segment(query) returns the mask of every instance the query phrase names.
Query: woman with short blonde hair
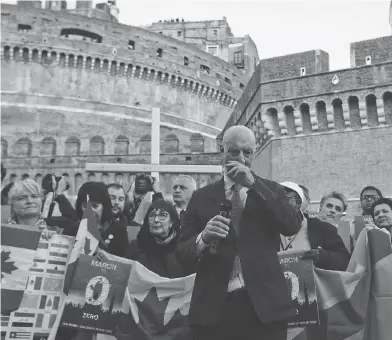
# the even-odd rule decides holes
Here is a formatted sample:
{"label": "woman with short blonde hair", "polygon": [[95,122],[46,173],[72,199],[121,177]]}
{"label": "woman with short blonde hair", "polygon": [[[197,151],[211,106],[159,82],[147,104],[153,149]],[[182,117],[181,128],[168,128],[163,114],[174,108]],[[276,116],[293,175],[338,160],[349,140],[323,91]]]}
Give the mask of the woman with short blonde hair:
{"label": "woman with short blonde hair", "polygon": [[30,179],[16,181],[8,193],[8,199],[11,206],[11,216],[8,221],[9,224],[17,224],[37,227],[45,232],[45,237],[48,237],[56,231],[52,230],[49,230],[44,219],[41,216],[42,200],[40,187],[34,180]]}

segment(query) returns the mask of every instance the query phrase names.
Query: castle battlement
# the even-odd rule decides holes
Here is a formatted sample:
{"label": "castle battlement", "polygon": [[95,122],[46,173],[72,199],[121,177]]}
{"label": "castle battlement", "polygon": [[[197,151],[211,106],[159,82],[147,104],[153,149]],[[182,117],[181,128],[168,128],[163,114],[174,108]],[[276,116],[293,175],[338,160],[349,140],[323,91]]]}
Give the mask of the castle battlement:
{"label": "castle battlement", "polygon": [[316,50],[263,60],[259,64],[231,116],[224,130],[233,125],[240,124],[250,127],[255,134],[260,148],[271,138],[283,138],[287,136],[304,135],[381,126],[392,125],[392,35],[380,38],[351,44],[353,68],[330,71],[327,52]]}
{"label": "castle battlement", "polygon": [[[165,36],[140,28],[101,20],[94,18],[86,18],[81,20],[80,16],[65,11],[57,12],[33,8],[25,11],[17,6],[9,5],[2,5],[2,29],[3,35],[2,44],[11,48],[38,50],[37,61],[42,61],[42,50],[60,59],[60,54],[64,53],[66,58],[71,56],[71,62],[65,65],[71,67],[90,67],[89,61],[103,63],[100,68],[103,72],[116,73],[123,77],[126,68],[130,75],[137,73],[137,68],[142,70],[140,78],[150,80],[158,79],[158,73],[162,72],[166,77],[158,81],[181,87],[199,94],[209,95],[216,99],[224,99],[224,105],[233,104],[241,94],[247,79],[245,74],[231,64],[193,46]],[[111,66],[104,67],[104,62]]]}

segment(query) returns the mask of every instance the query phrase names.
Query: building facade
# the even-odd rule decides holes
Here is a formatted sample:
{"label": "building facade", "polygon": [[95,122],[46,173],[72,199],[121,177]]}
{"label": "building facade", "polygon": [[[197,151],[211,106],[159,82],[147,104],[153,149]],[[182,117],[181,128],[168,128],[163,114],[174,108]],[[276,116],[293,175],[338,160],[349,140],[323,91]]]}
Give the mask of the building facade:
{"label": "building facade", "polygon": [[[21,1],[16,5],[1,4],[2,19],[1,64],[2,80],[1,85],[2,161],[9,173],[6,181],[28,176],[39,179],[48,172],[68,175],[72,184],[71,193],[75,194],[81,182],[92,178],[108,180],[114,180],[116,174],[87,174],[84,170],[86,162],[151,163],[151,111],[154,106],[161,109],[161,161],[173,164],[218,164],[216,137],[224,126],[242,92],[248,77],[235,66],[192,45],[143,28],[124,25],[117,22],[115,2],[98,4],[92,9],[92,1],[77,1],[75,9],[67,10],[66,2],[48,1],[44,5],[39,1]],[[124,181],[128,182],[129,177],[124,175]]]}
{"label": "building facade", "polygon": [[259,61],[258,51],[255,44],[249,35],[242,37],[236,37],[234,36],[225,16],[221,20],[197,21],[185,21],[182,19],[161,20],[145,28],[157,33],[172,37],[183,42],[194,45],[198,48],[228,62],[236,67],[240,70],[249,78],[254,72]]}

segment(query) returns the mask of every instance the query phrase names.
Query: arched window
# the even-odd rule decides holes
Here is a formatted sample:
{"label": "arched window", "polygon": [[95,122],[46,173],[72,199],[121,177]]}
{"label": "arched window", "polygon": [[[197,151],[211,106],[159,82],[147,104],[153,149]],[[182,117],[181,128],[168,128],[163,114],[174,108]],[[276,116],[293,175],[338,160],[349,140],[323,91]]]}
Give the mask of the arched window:
{"label": "arched window", "polygon": [[65,155],[78,156],[80,155],[80,139],[75,136],[70,136],[65,142]]}
{"label": "arched window", "polygon": [[95,136],[90,139],[90,151],[89,149],[90,154],[95,155],[102,155],[104,154],[104,150],[105,144],[104,139],[100,136]]}
{"label": "arched window", "polygon": [[101,60],[98,58],[95,59],[94,67],[94,71],[97,73],[99,73],[101,68]]}
{"label": "arched window", "polygon": [[174,134],[170,134],[165,137],[164,146],[164,153],[178,153],[179,151],[179,141],[178,137]]}
{"label": "arched window", "polygon": [[142,78],[144,79],[148,79],[148,68],[143,68]]}
{"label": "arched window", "polygon": [[1,138],[1,157],[7,157],[8,155],[8,142],[3,138]]}
{"label": "arched window", "polygon": [[135,72],[134,75],[135,78],[139,78],[141,71],[141,70],[140,66],[136,66]]}
{"label": "arched window", "polygon": [[53,138],[49,137],[45,137],[41,142],[40,149],[40,155],[43,156],[55,156],[56,154],[56,142]]}
{"label": "arched window", "polygon": [[279,137],[281,134],[278,117],[277,109],[275,108],[269,108],[266,112],[266,125],[272,132],[274,137]]}
{"label": "arched window", "polygon": [[20,51],[19,47],[14,47],[13,54],[14,60],[17,62],[21,60],[20,55]]}
{"label": "arched window", "polygon": [[385,92],[382,97],[383,99],[383,103],[385,118],[385,123],[388,125],[392,125],[392,93],[390,92]]}
{"label": "arched window", "polygon": [[154,80],[156,72],[154,69],[151,69],[150,72],[150,76],[149,80]]}
{"label": "arched window", "polygon": [[157,81],[160,82],[163,76],[163,75],[162,71],[158,71],[157,77]]}
{"label": "arched window", "polygon": [[306,103],[302,103],[300,106],[301,117],[302,121],[302,129],[304,134],[311,134],[312,132],[312,126],[310,114],[310,109],[308,104]]}
{"label": "arched window", "polygon": [[204,139],[202,135],[198,133],[197,133],[190,135],[190,152],[195,153],[200,153],[204,152]]}
{"label": "arched window", "polygon": [[326,131],[328,131],[328,122],[327,118],[326,105],[324,101],[318,101],[316,104],[316,108],[317,118],[318,128],[319,132]]}
{"label": "arched window", "polygon": [[125,68],[125,63],[120,63],[119,68],[118,74],[121,76],[124,76]]}
{"label": "arched window", "polygon": [[9,180],[10,184],[11,182],[15,182],[17,179],[17,175],[13,173],[11,175],[10,173]]}
{"label": "arched window", "polygon": [[60,67],[65,67],[66,56],[65,53],[60,53],[60,57],[59,64]]}
{"label": "arched window", "polygon": [[31,156],[32,152],[32,143],[30,139],[26,137],[22,138],[21,138],[15,143],[14,148],[14,154],[17,156]]}
{"label": "arched window", "polygon": [[95,173],[89,173],[88,176],[88,181],[92,181],[92,182],[96,181],[96,177]]}
{"label": "arched window", "polygon": [[295,109],[291,106],[287,106],[285,107],[284,107],[283,111],[285,115],[286,119],[287,134],[290,136],[293,136],[297,134],[295,123],[294,110]]}
{"label": "arched window", "polygon": [[87,57],[86,60],[86,65],[85,69],[88,71],[91,71],[92,65],[92,59],[91,57]]}
{"label": "arched window", "polygon": [[57,53],[53,51],[52,50],[50,57],[50,63],[52,64],[56,64],[57,58]]}
{"label": "arched window", "polygon": [[341,131],[345,130],[345,122],[343,112],[342,100],[338,98],[337,98],[332,101],[333,110],[334,114],[334,126],[337,131]]}
{"label": "arched window", "polygon": [[148,134],[141,137],[139,143],[139,153],[143,154],[146,153],[151,153],[151,136],[152,135]]}
{"label": "arched window", "polygon": [[39,59],[39,53],[38,49],[33,49],[32,54],[32,60],[33,62],[37,62]]}
{"label": "arched window", "polygon": [[115,143],[114,154],[118,155],[119,154],[128,154],[129,152],[129,140],[126,136],[120,135],[115,139]]}
{"label": "arched window", "polygon": [[116,75],[117,73],[117,65],[116,61],[112,61],[111,63],[110,72],[111,75]]}
{"label": "arched window", "polygon": [[79,55],[77,58],[77,63],[76,67],[82,69],[83,67],[83,56]]}
{"label": "arched window", "polygon": [[103,73],[107,73],[109,70],[109,61],[106,59],[104,59],[103,62],[102,71]]}
{"label": "arched window", "polygon": [[367,118],[368,126],[371,127],[378,126],[379,124],[378,120],[377,103],[377,99],[375,95],[374,94],[370,94],[365,98],[366,106]]}
{"label": "arched window", "polygon": [[351,128],[355,129],[362,128],[362,126],[360,114],[359,103],[358,97],[354,96],[350,96],[348,99],[349,110],[350,122]]}
{"label": "arched window", "polygon": [[23,48],[23,60],[25,63],[29,62],[29,49],[27,48]]}
{"label": "arched window", "polygon": [[10,54],[11,56],[10,50],[11,52],[10,46],[4,46],[3,53],[4,60],[10,60]]}
{"label": "arched window", "polygon": [[24,180],[30,178],[30,175],[26,173],[22,175],[22,180]]}
{"label": "arched window", "polygon": [[41,52],[41,63],[44,64],[50,64],[50,60],[48,52],[49,51],[43,50]]}
{"label": "arched window", "polygon": [[70,68],[74,68],[75,66],[75,56],[72,54],[70,54],[68,58],[68,67]]}

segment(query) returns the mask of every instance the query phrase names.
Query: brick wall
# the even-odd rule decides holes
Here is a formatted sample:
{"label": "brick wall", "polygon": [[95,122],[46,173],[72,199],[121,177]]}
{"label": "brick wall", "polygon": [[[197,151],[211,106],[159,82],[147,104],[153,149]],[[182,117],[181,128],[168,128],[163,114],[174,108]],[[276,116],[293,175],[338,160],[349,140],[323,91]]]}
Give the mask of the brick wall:
{"label": "brick wall", "polygon": [[392,196],[392,164],[391,160],[392,150],[392,126],[349,131],[329,133],[271,140],[257,155],[253,165],[254,171],[261,176],[278,182],[285,181],[293,181],[304,185],[309,188],[312,200],[320,200],[321,196],[331,190],[339,190],[351,199],[359,197],[361,189],[367,185],[373,185],[379,188],[385,196]]}
{"label": "brick wall", "polygon": [[262,81],[265,82],[269,80],[297,77],[301,75],[301,68],[306,68],[306,75],[329,71],[329,54],[320,50],[311,50],[313,51],[308,51],[284,56],[261,60],[260,62],[261,66]]}
{"label": "brick wall", "polygon": [[366,57],[371,56],[371,64],[379,63],[387,61],[392,59],[392,35],[388,36],[357,42],[352,43],[350,47],[351,57],[351,67],[356,67],[366,65]]}

